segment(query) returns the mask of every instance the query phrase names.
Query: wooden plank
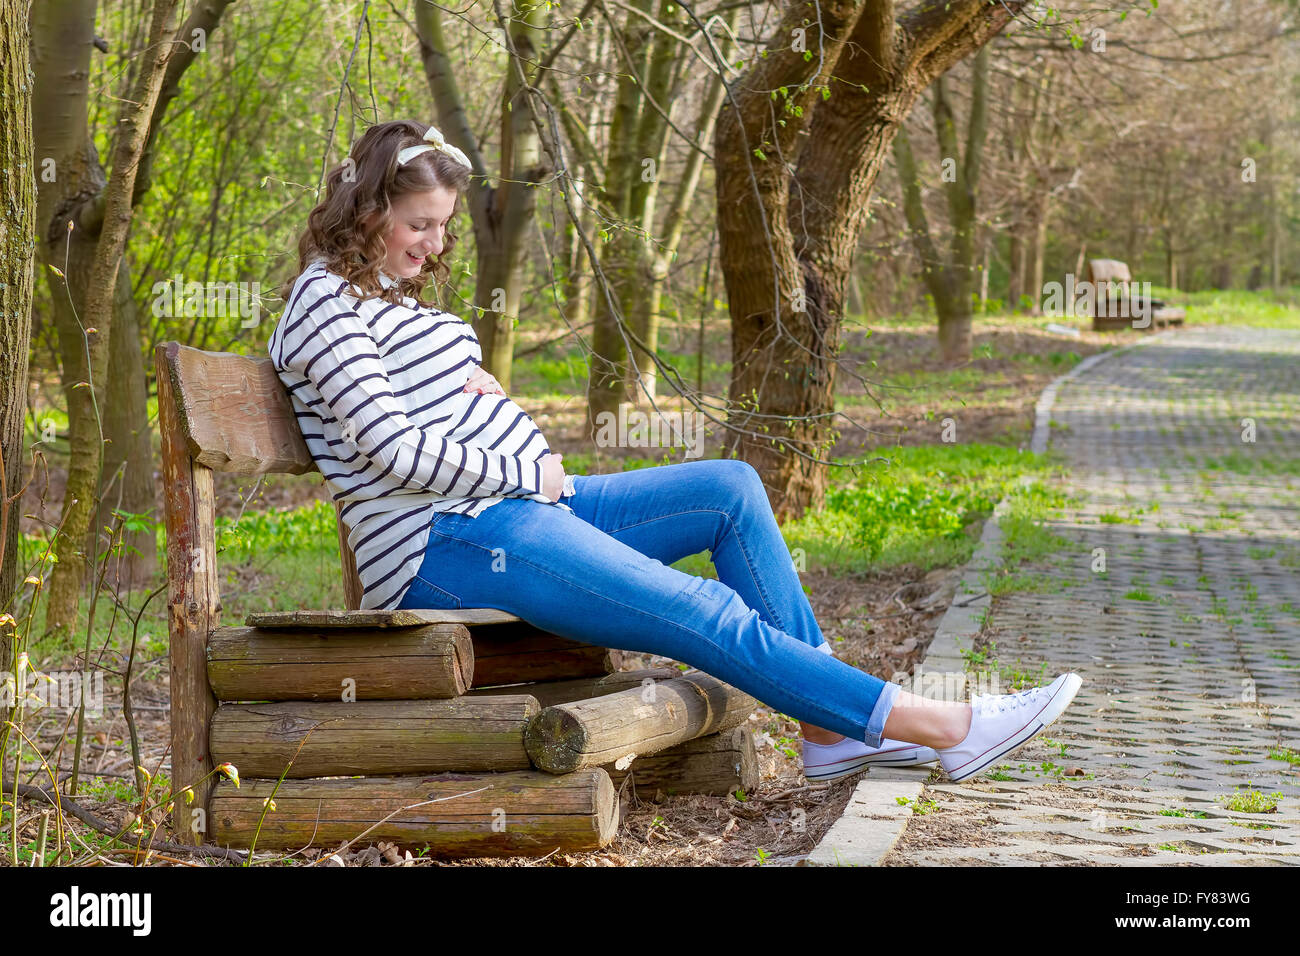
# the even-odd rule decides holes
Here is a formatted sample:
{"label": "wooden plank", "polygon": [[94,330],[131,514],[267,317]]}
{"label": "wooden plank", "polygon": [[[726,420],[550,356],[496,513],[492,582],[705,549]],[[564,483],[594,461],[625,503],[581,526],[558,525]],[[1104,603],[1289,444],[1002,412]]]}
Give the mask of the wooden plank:
{"label": "wooden plank", "polygon": [[269,358],[256,358],[229,353],[203,351],[169,341],[158,348],[167,352],[171,380],[180,410],[180,431],[191,458],[213,470],[247,475],[274,473],[300,474],[318,470],[303,440],[290,399]]}
{"label": "wooden plank", "polygon": [[335,500],[336,526],[340,549],[341,561],[341,569],[345,601],[348,611],[359,611],[363,595],[363,589],[356,566],[355,556],[348,542],[348,528],[342,517],[342,503]]}
{"label": "wooden plank", "polygon": [[[599,849],[613,838],[618,820],[618,801],[607,772],[598,768],[557,776],[530,770],[491,774],[449,773],[440,775],[285,780],[276,792],[276,780],[248,778],[238,788],[225,779],[218,784],[212,803],[213,839],[218,845],[247,849],[253,838],[266,799],[273,796],[275,808],[267,812],[255,845],[260,849],[296,849],[310,845],[332,847],[366,832],[361,842],[389,841],[416,853],[427,845],[434,857],[537,856],[551,852]],[[396,810],[397,814],[386,822],[378,823]]]}
{"label": "wooden plank", "polygon": [[682,672],[674,668],[653,668],[629,671],[621,671],[599,677],[541,682],[523,683],[489,687],[476,687],[469,692],[469,697],[527,693],[536,698],[542,707],[601,696],[643,686],[646,680],[657,682],[678,677]]}
{"label": "wooden plank", "polygon": [[561,680],[604,676],[616,672],[621,659],[617,651],[572,640],[540,630],[527,622],[475,626],[469,630],[474,644],[476,686],[490,686],[526,682]]}
{"label": "wooden plank", "polygon": [[444,610],[422,609],[396,610],[307,610],[251,613],[246,616],[245,624],[251,627],[268,628],[357,628],[414,627],[443,623],[458,623],[468,625],[519,622],[519,617],[497,609],[480,609]]}
{"label": "wooden plank", "polygon": [[645,688],[636,688],[591,699],[547,707],[531,720],[525,733],[525,745],[534,766],[552,773],[563,773],[609,764],[627,756],[653,754],[698,737],[727,730],[742,723],[759,703],[754,698],[702,672],[697,671]]}
{"label": "wooden plank", "polygon": [[624,770],[611,763],[605,767],[616,790],[621,792],[624,780],[631,775],[630,787],[642,798],[653,798],[658,790],[667,795],[688,794],[724,795],[740,789],[752,795],[759,786],[760,776],[753,734],[747,727],[739,726],[730,731],[709,735],[686,742],[658,753],[636,757]]}
{"label": "wooden plank", "polygon": [[510,695],[430,700],[224,704],[218,707],[211,724],[210,747],[214,760],[232,762],[244,776],[278,778],[282,773],[291,778],[422,773],[503,771],[532,768],[522,741],[526,722],[541,709],[535,698],[525,694]]}
{"label": "wooden plank", "polygon": [[[216,703],[207,680],[205,652],[210,631],[219,624],[220,614],[215,538],[215,505],[212,470],[193,462],[184,439],[184,410],[178,406],[178,371],[175,359],[176,343],[166,343],[155,350],[162,456],[167,557],[171,748],[171,780],[175,796],[172,822],[177,841],[198,846],[203,840],[213,764],[208,753],[208,724]],[[179,797],[189,787],[196,796],[192,804]]]}
{"label": "wooden plank", "polygon": [[386,630],[340,629],[294,630],[230,627],[215,629],[208,643],[206,670],[214,694],[223,701],[303,700],[342,700],[347,691],[357,700],[402,700],[459,697],[471,686],[475,670],[473,646],[468,630],[461,624],[450,623]]}

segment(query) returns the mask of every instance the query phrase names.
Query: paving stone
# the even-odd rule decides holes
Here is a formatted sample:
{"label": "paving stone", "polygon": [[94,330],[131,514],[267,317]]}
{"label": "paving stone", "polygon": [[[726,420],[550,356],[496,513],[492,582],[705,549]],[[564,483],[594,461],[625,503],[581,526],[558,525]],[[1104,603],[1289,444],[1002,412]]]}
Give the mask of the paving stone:
{"label": "paving stone", "polygon": [[[1085,681],[1071,709],[1051,728],[993,771],[998,778],[927,787],[941,809],[982,803],[993,822],[979,831],[997,847],[952,843],[894,855],[890,861],[921,865],[992,864],[1009,865],[1267,865],[1300,863],[1300,765],[1269,757],[1280,750],[1300,751],[1300,350],[1300,333],[1287,330],[1189,327],[1090,365],[1058,385],[1038,420],[1051,423],[1050,445],[1070,466],[1060,486],[1073,499],[1044,523],[1066,543],[1057,553],[1019,569],[1041,577],[1042,590],[1014,592],[994,598],[981,637],[995,642],[999,664],[1038,679],[1074,669]],[[1248,813],[1229,810],[1226,799],[1249,790],[1282,795],[1275,813]],[[941,642],[936,660],[950,667],[956,648]],[[1092,571],[1098,549],[1104,549],[1106,573]],[[1088,778],[1061,776],[1066,767],[1083,769]]]}

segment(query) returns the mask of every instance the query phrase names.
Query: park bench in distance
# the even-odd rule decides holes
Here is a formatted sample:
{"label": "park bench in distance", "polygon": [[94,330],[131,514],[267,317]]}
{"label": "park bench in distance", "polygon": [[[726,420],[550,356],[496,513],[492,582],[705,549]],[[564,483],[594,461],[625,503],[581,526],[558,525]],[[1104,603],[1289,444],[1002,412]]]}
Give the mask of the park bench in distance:
{"label": "park bench in distance", "polygon": [[[242,626],[222,626],[215,528],[214,471],[246,475],[301,474],[317,470],[299,431],[291,403],[269,359],[203,351],[169,341],[156,347],[167,539],[173,823],[179,841],[243,848],[274,849],[336,847],[366,831],[361,843],[386,841],[436,857],[531,855],[604,847],[615,835],[624,784],[672,793],[720,793],[757,787],[758,773],[752,733],[743,725],[757,701],[702,672],[663,668],[619,672],[619,652],[546,633],[499,609],[359,611],[361,589],[342,522],[338,526],[347,609],[270,611],[248,614]],[[212,771],[226,762],[238,769],[239,785]]]}
{"label": "park bench in distance", "polygon": [[[1088,261],[1088,278],[1094,289],[1092,325],[1093,331],[1110,331],[1134,328],[1134,318],[1140,310],[1132,308],[1132,303],[1141,303],[1140,292],[1129,289],[1132,281],[1128,265],[1120,260],[1092,259]],[[1170,306],[1162,300],[1151,299],[1151,320],[1145,331],[1154,332],[1162,328],[1183,325],[1186,316],[1185,309]],[[1112,290],[1116,291],[1118,301],[1127,301],[1131,306],[1120,310],[1112,309],[1117,300],[1107,295]]]}

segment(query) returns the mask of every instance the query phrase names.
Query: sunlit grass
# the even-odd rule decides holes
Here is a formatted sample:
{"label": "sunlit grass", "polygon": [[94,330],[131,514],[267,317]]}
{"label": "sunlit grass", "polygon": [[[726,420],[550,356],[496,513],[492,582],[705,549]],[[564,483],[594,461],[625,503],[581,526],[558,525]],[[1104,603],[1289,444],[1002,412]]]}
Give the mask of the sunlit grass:
{"label": "sunlit grass", "polygon": [[1170,304],[1185,308],[1187,312],[1186,322],[1190,325],[1227,325],[1300,329],[1300,288],[1292,287],[1278,291],[1212,290],[1189,292],[1153,287],[1152,295]]}

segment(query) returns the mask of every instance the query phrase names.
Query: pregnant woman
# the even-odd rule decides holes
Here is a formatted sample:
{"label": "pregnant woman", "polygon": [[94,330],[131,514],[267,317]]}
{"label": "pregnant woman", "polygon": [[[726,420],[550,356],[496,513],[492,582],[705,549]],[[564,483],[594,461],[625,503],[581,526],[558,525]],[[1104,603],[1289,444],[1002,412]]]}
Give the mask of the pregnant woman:
{"label": "pregnant woman", "polygon": [[[469,185],[470,162],[432,126],[397,120],[370,127],[328,179],[325,199],[312,210],[299,244],[299,275],[285,288],[287,306],[269,342],[269,353],[292,401],[304,439],[340,508],[363,588],[362,609],[497,607],[552,633],[600,646],[663,655],[707,672],[802,722],[805,776],[811,780],[835,780],[873,764],[916,765],[938,761],[954,781],[970,778],[1043,730],[1063,712],[1082,682],[1074,673],[1016,695],[974,695],[971,704],[928,700],[834,658],[802,589],[757,471],[741,460],[700,460],[609,475],[568,475],[531,418],[481,366],[482,353],[472,326],[422,297],[430,276],[445,282],[456,237],[449,229],[459,196]],[[719,580],[686,574],[668,565],[707,549]]]}

